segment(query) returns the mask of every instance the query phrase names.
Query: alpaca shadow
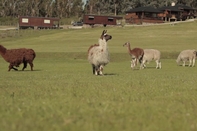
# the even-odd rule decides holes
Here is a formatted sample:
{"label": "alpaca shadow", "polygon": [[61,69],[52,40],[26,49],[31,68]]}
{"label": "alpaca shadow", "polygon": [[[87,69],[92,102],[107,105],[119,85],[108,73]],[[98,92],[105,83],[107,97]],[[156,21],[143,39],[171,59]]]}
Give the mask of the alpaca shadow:
{"label": "alpaca shadow", "polygon": [[177,65],[177,66],[184,67],[191,67],[193,66],[185,65],[186,66],[181,65]]}
{"label": "alpaca shadow", "polygon": [[32,72],[43,71],[39,69],[37,69],[32,71],[30,70],[14,70],[12,71],[19,72]]}
{"label": "alpaca shadow", "polygon": [[104,76],[114,76],[119,74],[113,73],[104,73]]}
{"label": "alpaca shadow", "polygon": [[137,70],[142,70],[139,68],[135,68],[130,70],[136,71]]}
{"label": "alpaca shadow", "polygon": [[[156,67],[146,67],[143,69],[156,69]],[[159,69],[158,67],[157,69]]]}

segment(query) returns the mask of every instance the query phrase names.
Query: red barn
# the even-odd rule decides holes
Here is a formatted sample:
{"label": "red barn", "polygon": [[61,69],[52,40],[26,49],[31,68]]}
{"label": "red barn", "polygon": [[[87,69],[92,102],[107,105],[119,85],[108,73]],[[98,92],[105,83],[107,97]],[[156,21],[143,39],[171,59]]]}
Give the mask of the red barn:
{"label": "red barn", "polygon": [[83,19],[83,23],[85,24],[89,24],[90,26],[94,26],[96,24],[102,24],[103,26],[112,25],[117,25],[117,20],[123,19],[121,18],[123,17],[115,16],[110,16],[96,15],[84,15]]}
{"label": "red barn", "polygon": [[49,28],[47,29],[59,28],[59,20],[61,19],[57,18],[43,17],[34,17],[24,16],[20,16],[19,19],[19,27],[20,29],[29,28],[40,29]]}

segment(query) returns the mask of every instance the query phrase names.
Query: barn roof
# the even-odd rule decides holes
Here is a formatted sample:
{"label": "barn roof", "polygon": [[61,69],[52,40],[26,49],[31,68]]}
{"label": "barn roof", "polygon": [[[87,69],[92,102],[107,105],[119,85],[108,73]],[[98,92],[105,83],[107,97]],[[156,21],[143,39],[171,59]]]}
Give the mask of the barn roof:
{"label": "barn roof", "polygon": [[146,7],[140,7],[128,10],[128,11],[125,12],[127,13],[131,13],[140,12],[144,12],[157,13],[161,13],[161,11],[157,9],[153,8],[155,7],[148,6]]}
{"label": "barn roof", "polygon": [[53,17],[43,17],[29,16],[20,16],[20,18],[29,18],[40,19],[38,18],[43,19],[47,19],[59,21],[60,19],[61,18]]}
{"label": "barn roof", "polygon": [[113,18],[122,19],[123,17],[122,16],[118,16],[106,15],[102,15],[90,14],[85,14],[84,16],[95,17],[99,16],[97,17],[109,17]]}

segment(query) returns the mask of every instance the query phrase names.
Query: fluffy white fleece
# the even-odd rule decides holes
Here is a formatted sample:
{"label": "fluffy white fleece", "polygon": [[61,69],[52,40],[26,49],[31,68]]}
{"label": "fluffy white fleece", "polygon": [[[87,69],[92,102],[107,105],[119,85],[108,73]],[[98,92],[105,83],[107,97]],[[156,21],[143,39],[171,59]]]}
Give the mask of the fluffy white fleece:
{"label": "fluffy white fleece", "polygon": [[146,67],[145,63],[149,63],[150,61],[155,60],[156,64],[156,68],[159,69],[161,69],[161,61],[160,60],[161,56],[161,52],[159,50],[153,49],[144,49],[144,54],[142,62],[144,68],[145,67]]}
{"label": "fluffy white fleece", "polygon": [[195,65],[195,61],[197,53],[196,50],[185,50],[181,51],[176,61],[178,65],[179,64],[181,60],[183,62],[183,66],[185,66],[186,62],[189,61],[189,66],[190,66],[194,67]]}
{"label": "fluffy white fleece", "polygon": [[107,43],[105,39],[99,39],[98,42],[99,42],[99,46],[95,46],[90,50],[88,55],[88,59],[90,63],[96,65],[96,66],[101,65],[105,66],[105,65],[109,63],[110,59],[108,50]]}

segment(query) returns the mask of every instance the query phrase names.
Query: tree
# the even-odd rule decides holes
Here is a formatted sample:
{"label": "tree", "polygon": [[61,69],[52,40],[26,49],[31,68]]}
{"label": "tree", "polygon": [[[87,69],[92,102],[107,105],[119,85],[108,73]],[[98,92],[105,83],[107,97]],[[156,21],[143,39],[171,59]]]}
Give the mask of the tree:
{"label": "tree", "polygon": [[0,0],[0,17],[8,17],[6,16],[16,17],[20,15],[23,16],[31,16],[50,17],[54,17],[65,18],[73,16],[77,16],[78,17],[82,16],[82,14],[96,14],[103,15],[101,14],[110,15],[116,15],[125,14],[125,10],[126,11],[131,8],[135,8],[145,6],[152,6],[156,8],[164,6],[170,6],[173,1],[177,4],[182,4],[196,8],[197,6],[197,1],[191,0],[88,0],[84,8],[83,9],[83,5],[82,0]]}
{"label": "tree", "polygon": [[83,2],[80,0],[74,0],[71,7],[71,11],[70,12],[72,16],[74,16],[81,17],[83,13]]}

